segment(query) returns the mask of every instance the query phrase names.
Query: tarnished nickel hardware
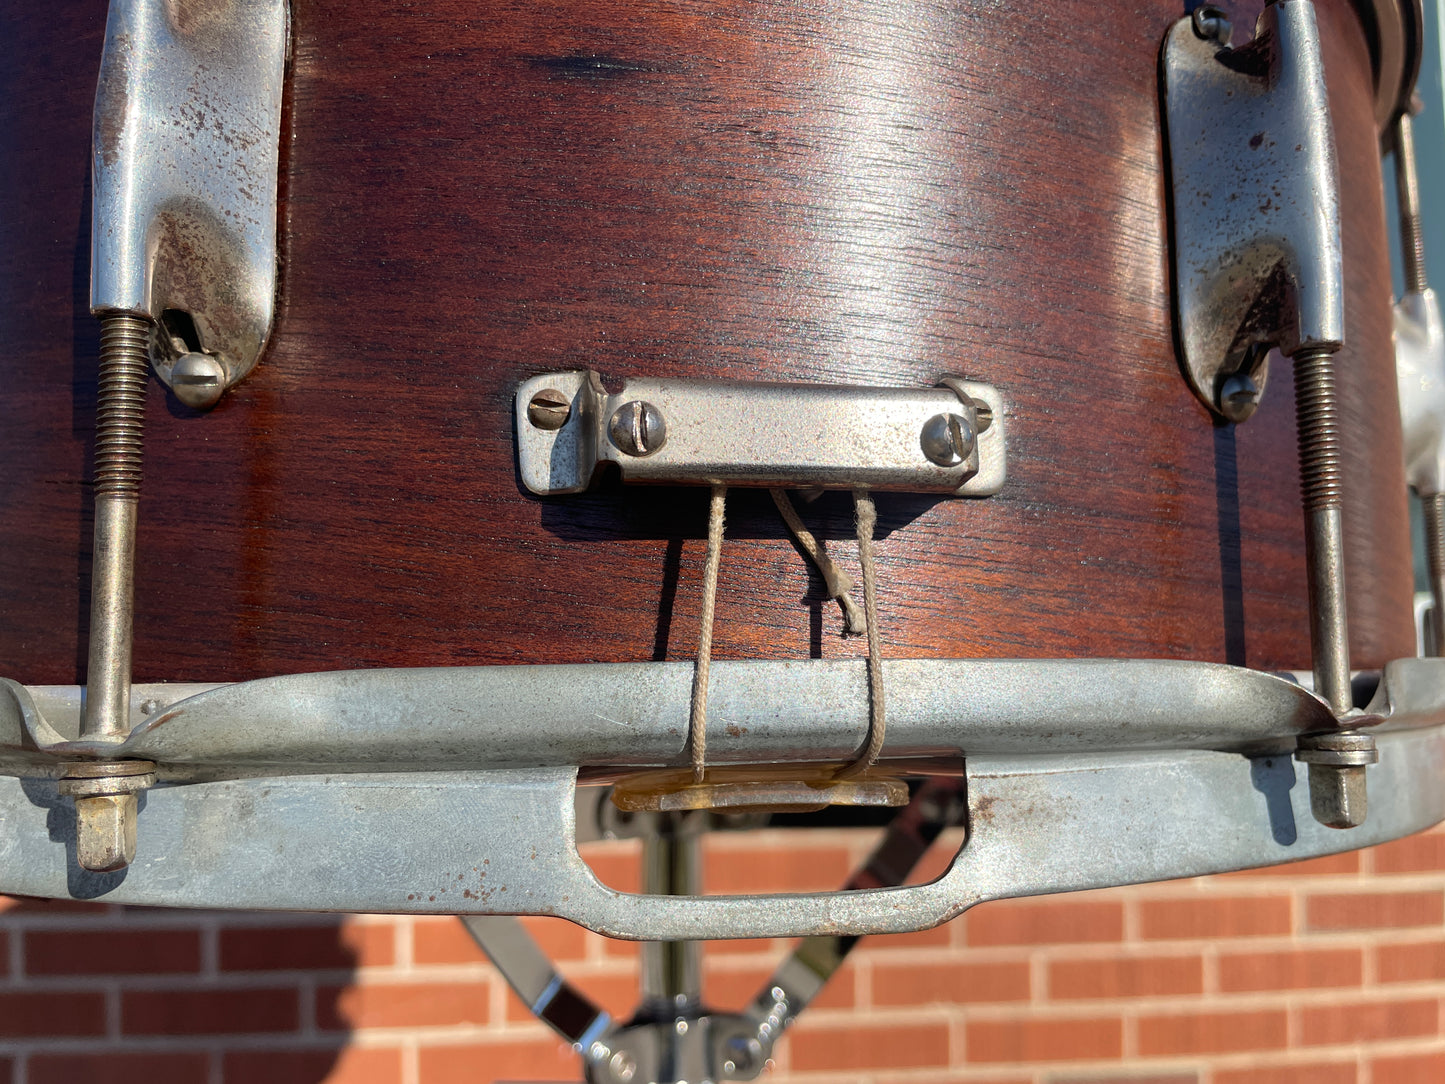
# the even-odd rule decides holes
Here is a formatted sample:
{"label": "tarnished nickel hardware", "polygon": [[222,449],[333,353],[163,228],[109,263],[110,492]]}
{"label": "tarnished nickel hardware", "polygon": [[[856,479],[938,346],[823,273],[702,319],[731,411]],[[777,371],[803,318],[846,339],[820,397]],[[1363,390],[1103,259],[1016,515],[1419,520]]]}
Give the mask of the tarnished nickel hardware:
{"label": "tarnished nickel hardware", "polygon": [[99,872],[115,871],[126,867],[135,859],[138,794],[156,783],[155,764],[143,761],[91,761],[68,764],[59,782],[58,793],[74,799],[77,816],[76,843],[77,862],[83,869]]}
{"label": "tarnished nickel hardware", "polygon": [[[97,412],[94,549],[86,710],[79,737],[102,748],[123,741],[129,729],[134,565],[147,359],[180,400],[193,408],[206,409],[254,366],[271,328],[276,278],[276,202],[281,94],[288,30],[286,0],[228,0],[203,6],[156,0],[113,0],[109,10],[94,116],[91,306],[102,322]],[[155,780],[147,765],[75,763],[65,770],[62,792],[76,799],[78,863],[87,870],[108,871],[124,867],[135,854],[137,794]]]}
{"label": "tarnished nickel hardware", "polygon": [[[1197,395],[1212,409],[1238,424],[1252,416],[1266,387],[1268,351],[1277,349],[1293,358],[1309,577],[1311,651],[1315,689],[1339,718],[1351,711],[1339,456],[1340,440],[1332,356],[1343,342],[1343,288],[1338,175],[1318,31],[1311,0],[1275,0],[1261,13],[1252,42],[1232,48],[1233,29],[1220,11],[1204,6],[1172,26],[1164,46],[1163,64],[1175,242],[1174,261],[1179,338],[1184,367]],[[1310,783],[1330,790],[1317,796],[1315,810],[1335,809],[1325,823],[1341,828],[1359,823],[1365,811],[1363,768],[1316,763]],[[1337,791],[1348,782],[1352,794],[1347,817]]]}
{"label": "tarnished nickel hardware", "polygon": [[[1158,661],[888,660],[889,758],[925,755],[964,759],[972,834],[950,871],[931,885],[790,897],[664,897],[617,892],[598,883],[576,850],[578,769],[619,774],[641,764],[685,765],[691,664],[667,663],[366,671],[297,675],[205,689],[134,688],[131,719],[144,718],[121,746],[78,741],[77,689],[0,685],[0,891],[172,906],[379,911],[391,913],[553,913],[612,935],[669,940],[900,931],[937,924],[983,900],[1197,875],[1327,854],[1397,838],[1445,819],[1445,661],[1412,659],[1388,664],[1368,709],[1381,761],[1368,769],[1385,800],[1348,836],[1315,822],[1302,769],[1291,757],[1298,737],[1329,732],[1334,713],[1292,679],[1215,664]],[[719,764],[847,757],[867,730],[864,668],[857,660],[714,663],[708,748]],[[76,871],[65,799],[54,782],[66,761],[102,753],[152,761],[159,784],[145,792],[144,833],[134,861],[121,873]]]}
{"label": "tarnished nickel hardware", "polygon": [[[1278,0],[1263,10],[1252,42],[1231,49],[1227,22],[1221,14],[1204,8],[1174,24],[1164,43],[1163,62],[1168,152],[1173,188],[1174,264],[1179,336],[1185,371],[1198,396],[1213,410],[1237,422],[1249,417],[1265,389],[1269,348],[1294,356],[1303,350],[1336,349],[1343,339],[1343,295],[1337,166],[1314,9],[1309,0]],[[1229,379],[1240,372],[1253,380],[1253,393]]]}
{"label": "tarnished nickel hardware", "polygon": [[[111,0],[97,94],[94,125],[92,307],[97,313],[122,312],[145,317],[155,326],[149,346],[156,373],[190,406],[208,407],[255,366],[272,326],[276,288],[277,192],[282,91],[288,39],[287,0],[231,0],[202,4],[157,0]],[[220,368],[199,372],[194,358],[173,374],[177,361],[191,353],[201,353]]]}
{"label": "tarnished nickel hardware", "polygon": [[1420,199],[1410,118],[1403,115],[1396,124],[1396,176],[1406,289],[1394,308],[1395,345],[1407,482],[1420,497],[1424,514],[1427,564],[1433,603],[1430,609],[1431,633],[1429,642],[1435,655],[1445,653],[1445,327],[1436,293],[1427,285],[1420,219]]}
{"label": "tarnished nickel hardware", "polygon": [[515,400],[520,473],[526,488],[540,495],[574,494],[588,488],[602,464],[616,464],[625,482],[878,489],[984,497],[1000,490],[1005,478],[1005,428],[1003,399],[992,386],[951,378],[931,390],[632,378],[609,392],[592,371],[543,374],[521,384]]}

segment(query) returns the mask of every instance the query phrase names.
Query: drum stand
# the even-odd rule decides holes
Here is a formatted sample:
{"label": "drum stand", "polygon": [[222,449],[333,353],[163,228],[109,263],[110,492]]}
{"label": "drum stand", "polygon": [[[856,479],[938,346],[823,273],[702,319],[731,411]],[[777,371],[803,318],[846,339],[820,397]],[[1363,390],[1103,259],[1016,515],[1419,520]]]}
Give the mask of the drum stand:
{"label": "drum stand", "polygon": [[[700,946],[697,942],[644,942],[641,947],[642,1002],[628,1021],[617,1023],[564,981],[516,918],[466,917],[463,924],[532,1013],[580,1051],[588,1084],[752,1080],[767,1068],[775,1044],[838,969],[860,938],[822,935],[808,937],[783,961],[741,1014],[707,1009],[702,1001]],[[691,895],[699,891],[699,836],[709,828],[754,827],[705,813],[641,815],[622,825],[608,813],[609,794],[598,790],[588,818],[579,806],[579,823],[589,819],[600,835],[639,834],[643,842],[643,891],[650,894]],[[893,818],[877,848],[844,887],[845,891],[901,885],[944,828],[963,825],[966,808],[964,780],[933,778],[917,787],[908,805]]]}

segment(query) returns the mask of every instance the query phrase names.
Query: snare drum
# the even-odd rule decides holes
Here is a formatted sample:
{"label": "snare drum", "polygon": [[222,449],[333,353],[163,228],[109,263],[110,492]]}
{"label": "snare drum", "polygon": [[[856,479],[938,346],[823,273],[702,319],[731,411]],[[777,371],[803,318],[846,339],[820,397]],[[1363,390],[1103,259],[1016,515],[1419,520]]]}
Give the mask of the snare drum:
{"label": "snare drum", "polygon": [[[939,923],[983,899],[1180,876],[1341,850],[1414,831],[1445,816],[1437,670],[1396,666],[1366,717],[1342,694],[1317,699],[1286,675],[1312,665],[1307,558],[1292,389],[1276,378],[1247,422],[1227,424],[1192,390],[1183,310],[1180,156],[1167,157],[1161,45],[1185,13],[1168,2],[1008,13],[933,0],[641,4],[595,0],[412,8],[294,0],[281,106],[276,313],[261,363],[205,413],[151,384],[135,572],[134,680],[208,684],[132,691],[111,731],[80,726],[88,612],[92,562],[90,478],[98,344],[86,282],[92,256],[121,247],[109,210],[135,132],[115,122],[152,90],[131,50],[282,5],[127,0],[137,34],[110,30],[90,180],[92,80],[105,29],[100,0],[59,14],[20,13],[0,49],[6,194],[27,214],[0,216],[7,393],[0,402],[0,613],[0,694],[0,820],[14,837],[7,890],[184,905],[563,915],[612,935],[671,939],[901,930]],[[888,660],[892,775],[946,761],[966,778],[971,839],[949,872],[931,885],[784,900],[627,897],[600,886],[576,855],[575,784],[685,767],[708,733],[719,765],[784,765],[789,787],[883,733],[882,685],[799,550],[821,548],[849,568],[874,535],[877,651]],[[1342,0],[1284,0],[1265,13],[1309,32],[1290,62],[1325,79],[1305,123],[1333,129],[1313,160],[1323,178],[1338,160],[1338,259],[1343,347],[1336,356],[1350,658],[1362,670],[1414,656],[1411,579],[1379,148],[1411,78],[1377,11]],[[772,448],[825,458],[844,439],[869,478],[897,479],[869,456],[917,409],[901,485],[878,485],[876,525],[835,492],[805,503],[791,534],[762,485],[849,484],[845,474],[773,474]],[[167,254],[142,289],[186,294],[188,272],[227,284],[203,255],[205,180],[129,243],[140,261]],[[257,139],[209,97],[208,67],[168,85],[178,133],[215,142],[223,166]],[[1373,777],[1397,802],[1333,817],[1294,783],[1292,755],[1357,782],[1377,745],[1362,730],[1386,720]],[[205,340],[244,302],[239,284],[202,314],[157,304],[157,373],[176,384],[173,351],[219,366]],[[75,841],[47,836],[47,811],[95,796],[131,803],[73,883]],[[146,154],[153,178],[190,159],[160,138]],[[632,486],[616,478],[667,483],[678,455],[705,486]],[[1271,153],[1288,129],[1264,125],[1238,153]],[[1244,50],[1204,65],[1241,71],[1261,58]],[[1232,4],[1226,14],[1244,36],[1260,9]],[[704,719],[708,635],[717,711]],[[734,486],[720,552],[722,481]],[[273,25],[277,87],[286,35]],[[595,459],[619,467],[589,488]]]}
{"label": "snare drum", "polygon": [[[1310,663],[1292,389],[1279,377],[1248,425],[1218,425],[1181,378],[1173,321],[1157,50],[1179,8],[1169,3],[1040,8],[1026,17],[945,2],[618,4],[600,0],[482,9],[458,2],[411,9],[297,0],[283,129],[279,303],[270,345],[255,372],[204,415],[150,385],[137,573],[136,680],[230,680],[321,669],[688,658],[695,653],[707,498],[699,490],[604,488],[581,497],[536,498],[518,482],[512,396],[534,374],[586,368],[602,375],[927,386],[950,374],[989,382],[1008,403],[1008,482],[996,496],[976,501],[881,495],[878,549],[883,648],[892,657],[1164,657],[1304,670]],[[106,4],[97,0],[13,17],[3,48],[8,213],[0,224],[5,296],[0,672],[34,682],[83,681],[97,329],[87,311],[90,109]],[[1413,654],[1409,552],[1390,332],[1390,294],[1370,41],[1347,0],[1318,2],[1342,189],[1347,344],[1339,356],[1351,645],[1358,668]],[[858,653],[765,495],[734,494],[722,561],[713,652],[719,658],[828,658]],[[841,562],[851,562],[851,508],[827,496],[802,514]],[[1236,26],[1250,27],[1257,9],[1235,5]]]}

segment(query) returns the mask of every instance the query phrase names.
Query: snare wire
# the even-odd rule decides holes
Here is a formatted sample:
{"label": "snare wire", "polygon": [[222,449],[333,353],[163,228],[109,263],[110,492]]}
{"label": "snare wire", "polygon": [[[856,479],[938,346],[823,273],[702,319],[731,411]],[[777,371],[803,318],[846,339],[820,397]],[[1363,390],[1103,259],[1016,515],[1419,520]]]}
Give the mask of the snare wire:
{"label": "snare wire", "polygon": [[709,509],[707,548],[703,583],[698,652],[691,695],[689,732],[694,780],[700,783],[704,780],[706,748],[706,715],[711,647],[724,521],[726,486],[713,485]]}
{"label": "snare wire", "polygon": [[849,779],[866,773],[877,761],[884,742],[886,722],[881,655],[881,642],[877,612],[877,578],[873,547],[877,515],[873,499],[867,489],[859,488],[854,490],[856,524],[860,567],[862,573],[868,650],[867,665],[869,704],[869,727],[867,739],[854,761],[839,771],[836,778]]}

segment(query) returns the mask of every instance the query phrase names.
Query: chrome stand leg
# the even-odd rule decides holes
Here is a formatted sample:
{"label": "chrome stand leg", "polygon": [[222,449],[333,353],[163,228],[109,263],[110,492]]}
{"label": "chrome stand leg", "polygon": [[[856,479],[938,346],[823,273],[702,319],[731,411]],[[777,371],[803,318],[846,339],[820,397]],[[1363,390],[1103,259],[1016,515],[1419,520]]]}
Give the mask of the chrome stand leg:
{"label": "chrome stand leg", "polygon": [[[644,1012],[674,1013],[680,1018],[701,1003],[701,955],[699,942],[644,942],[641,946],[641,980]],[[698,834],[679,814],[659,814],[657,834],[643,837],[643,892],[656,895],[695,895],[700,887],[700,852]]]}

